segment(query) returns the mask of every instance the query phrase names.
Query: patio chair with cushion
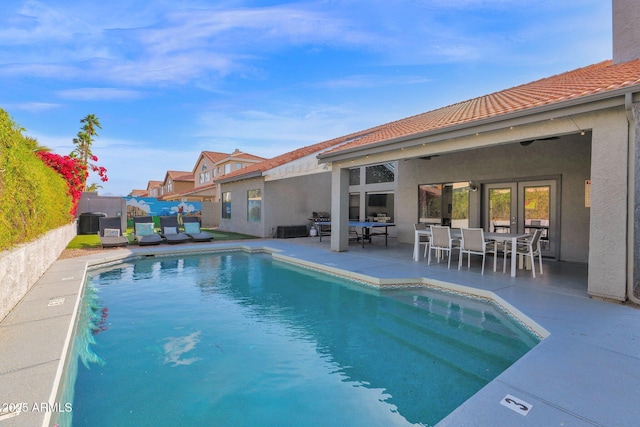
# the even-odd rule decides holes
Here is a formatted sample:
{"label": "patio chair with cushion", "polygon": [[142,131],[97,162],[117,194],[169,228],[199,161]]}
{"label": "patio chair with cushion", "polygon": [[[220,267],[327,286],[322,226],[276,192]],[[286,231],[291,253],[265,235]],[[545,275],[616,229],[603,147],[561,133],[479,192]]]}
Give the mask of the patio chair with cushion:
{"label": "patio chair with cushion", "polygon": [[464,255],[466,252],[468,259],[468,268],[470,268],[471,254],[482,255],[482,274],[484,274],[485,260],[487,253],[493,253],[494,257],[494,266],[493,271],[496,272],[498,246],[497,242],[487,242],[484,237],[484,231],[480,228],[462,228],[461,230],[462,238],[460,250],[460,254],[458,266],[458,271],[461,268]]}
{"label": "patio chair with cushion", "polygon": [[133,217],[134,229],[134,238],[139,246],[150,245],[155,245],[163,243],[163,239],[159,234],[155,233],[155,227],[153,220],[151,216],[140,216],[136,217]]}
{"label": "patio chair with cushion", "polygon": [[214,239],[213,235],[209,233],[201,231],[201,226],[200,222],[198,218],[194,216],[186,216],[182,218],[183,222],[184,231],[193,241],[198,242],[206,242],[210,241]]}
{"label": "patio chair with cushion", "polygon": [[452,251],[460,248],[458,240],[453,240],[451,236],[451,229],[447,226],[437,226],[431,225],[431,238],[428,259],[428,265],[430,265],[432,251],[436,251],[438,262],[440,261],[440,254],[443,252],[448,252],[448,268],[450,268],[451,256]]}
{"label": "patio chair with cushion", "polygon": [[130,243],[126,236],[123,235],[122,230],[121,217],[99,217],[99,236],[102,248],[111,247],[127,246]]}
{"label": "patio chair with cushion", "polygon": [[180,231],[177,216],[159,216],[160,226],[160,234],[169,244],[173,244],[184,243],[190,240],[190,238],[187,234]]}
{"label": "patio chair with cushion", "polygon": [[[535,278],[535,256],[538,256],[540,270],[540,274],[543,274],[543,270],[542,261],[540,240],[543,230],[541,229],[536,229],[531,237],[526,239],[518,240],[516,247],[516,255],[521,256],[527,256],[530,261],[533,278]],[[511,254],[511,244],[507,243],[506,242],[504,250],[504,257],[503,274],[506,270],[506,264],[507,256]]]}

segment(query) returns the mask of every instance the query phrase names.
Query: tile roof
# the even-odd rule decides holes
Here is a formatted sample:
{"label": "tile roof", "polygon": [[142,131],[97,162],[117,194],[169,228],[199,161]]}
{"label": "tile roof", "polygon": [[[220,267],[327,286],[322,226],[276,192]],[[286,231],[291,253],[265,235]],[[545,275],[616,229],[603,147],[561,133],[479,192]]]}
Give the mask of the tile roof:
{"label": "tile roof", "polygon": [[243,168],[224,175],[218,178],[218,181],[230,181],[236,178],[241,179],[245,176],[254,174],[259,172],[263,172],[312,154],[343,144],[347,141],[356,139],[361,135],[365,135],[371,132],[367,130],[345,136],[322,142],[306,146],[263,161]]}
{"label": "tile roof", "polygon": [[343,150],[429,131],[442,130],[452,126],[471,122],[568,100],[640,84],[640,59],[614,65],[610,60],[525,84],[406,118],[326,141],[304,147],[238,170],[219,178],[221,182],[250,176],[276,167],[308,155],[322,151],[326,153],[336,153]]}
{"label": "tile roof", "polygon": [[217,152],[211,151],[204,151],[200,154],[205,157],[211,161],[215,163],[220,161],[230,156],[229,155],[228,153]]}
{"label": "tile roof", "polygon": [[369,134],[363,137],[328,151],[332,153],[373,143],[430,131],[445,130],[449,127],[515,112],[614,90],[640,84],[640,59],[615,65],[609,60],[483,96],[371,128]]}
{"label": "tile roof", "polygon": [[186,171],[174,171],[170,170],[172,171],[167,171],[167,177],[171,178],[174,181],[194,181],[194,176],[192,172]]}
{"label": "tile roof", "polygon": [[147,190],[154,187],[158,187],[163,185],[163,181],[153,180],[149,181],[148,180],[147,189]]}
{"label": "tile roof", "polygon": [[236,149],[232,154],[226,153],[210,151],[204,151],[200,154],[205,157],[214,163],[214,164],[230,160],[231,159],[237,160],[254,161],[261,161],[265,160],[265,158],[254,155],[240,151],[241,150]]}

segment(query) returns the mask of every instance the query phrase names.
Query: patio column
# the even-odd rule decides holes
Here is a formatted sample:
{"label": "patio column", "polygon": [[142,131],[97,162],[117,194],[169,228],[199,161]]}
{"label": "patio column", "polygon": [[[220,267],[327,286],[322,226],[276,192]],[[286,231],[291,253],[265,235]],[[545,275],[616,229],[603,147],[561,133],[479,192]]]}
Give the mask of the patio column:
{"label": "patio column", "polygon": [[588,279],[588,293],[593,296],[620,301],[626,299],[627,271],[627,191],[629,185],[627,172],[629,145],[628,123],[625,112],[612,115],[601,115],[594,120],[592,135],[590,229]]}
{"label": "patio column", "polygon": [[348,247],[349,227],[348,228],[349,180],[349,169],[336,167],[335,163],[332,172],[331,195],[331,251],[347,251]]}
{"label": "patio column", "polygon": [[632,111],[634,122],[634,143],[632,144],[633,174],[633,181],[632,185],[634,190],[632,194],[633,200],[633,245],[631,259],[633,260],[631,266],[632,287],[633,294],[629,297],[637,303],[636,291],[640,286],[640,103],[634,103]]}

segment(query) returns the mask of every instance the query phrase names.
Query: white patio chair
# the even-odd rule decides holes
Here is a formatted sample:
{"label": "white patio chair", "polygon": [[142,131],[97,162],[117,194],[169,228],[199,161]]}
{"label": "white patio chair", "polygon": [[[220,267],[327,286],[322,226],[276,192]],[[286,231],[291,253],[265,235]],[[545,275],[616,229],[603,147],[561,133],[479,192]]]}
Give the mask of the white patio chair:
{"label": "white patio chair", "polygon": [[460,249],[460,253],[458,267],[458,271],[461,268],[465,252],[468,258],[468,270],[470,267],[471,254],[482,255],[482,276],[484,272],[486,253],[493,253],[494,257],[494,266],[493,271],[496,272],[498,246],[497,242],[487,242],[484,237],[484,231],[480,228],[461,228],[462,238]]}
{"label": "white patio chair", "polygon": [[[430,237],[425,235],[421,235],[420,237],[419,235],[419,245],[425,245],[423,257],[427,257],[427,254],[430,243]],[[427,228],[426,224],[424,223],[415,223],[414,225],[414,229],[415,231],[420,230],[426,230]]]}
{"label": "white patio chair", "polygon": [[[535,278],[535,256],[538,256],[540,270],[540,274],[543,274],[542,258],[541,253],[540,239],[543,231],[542,229],[536,229],[531,237],[523,240],[518,240],[516,247],[516,255],[520,256],[521,255],[529,257],[531,263],[531,267],[533,278]],[[511,243],[505,243],[503,273],[506,271],[506,266],[507,256],[511,254]]]}
{"label": "white patio chair", "polygon": [[438,262],[440,261],[440,254],[443,252],[448,252],[448,268],[450,268],[451,256],[452,251],[460,248],[458,241],[451,238],[451,229],[447,226],[437,226],[431,225],[431,239],[428,254],[428,265],[430,265],[432,251],[435,250],[437,254]]}

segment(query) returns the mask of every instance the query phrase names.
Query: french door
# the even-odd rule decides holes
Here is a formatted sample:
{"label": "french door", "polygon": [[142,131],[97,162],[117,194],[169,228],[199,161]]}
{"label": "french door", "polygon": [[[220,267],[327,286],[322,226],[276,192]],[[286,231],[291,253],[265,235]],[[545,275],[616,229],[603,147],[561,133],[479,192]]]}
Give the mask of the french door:
{"label": "french door", "polygon": [[542,229],[541,246],[543,256],[558,258],[558,239],[559,233],[557,217],[557,180],[537,180],[535,181],[524,181],[486,184],[483,187],[483,207],[484,229],[490,232],[519,233],[532,233],[537,229]]}

